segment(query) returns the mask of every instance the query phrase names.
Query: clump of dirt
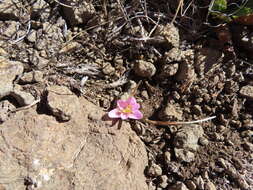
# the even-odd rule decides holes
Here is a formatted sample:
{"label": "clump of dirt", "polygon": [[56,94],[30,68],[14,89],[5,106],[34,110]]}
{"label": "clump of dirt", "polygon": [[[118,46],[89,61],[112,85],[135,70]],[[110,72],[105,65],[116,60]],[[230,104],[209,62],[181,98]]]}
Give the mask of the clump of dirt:
{"label": "clump of dirt", "polygon": [[[232,23],[218,27],[211,27],[211,23],[206,23],[209,3],[186,1],[152,1],[81,1],[69,0],[55,1],[47,0],[17,1],[0,1],[0,124],[1,138],[12,153],[23,154],[12,159],[22,160],[21,164],[10,159],[14,169],[19,168],[15,174],[15,179],[22,178],[28,188],[44,188],[38,181],[49,181],[55,170],[57,174],[51,185],[45,187],[59,189],[63,187],[60,180],[62,175],[69,189],[81,188],[88,189],[94,188],[87,177],[88,187],[82,179],[82,169],[88,170],[92,169],[81,165],[91,163],[96,165],[92,178],[97,182],[96,189],[125,189],[129,188],[157,190],[234,189],[249,190],[253,188],[253,144],[253,122],[252,113],[253,89],[251,55],[252,50],[251,27]],[[71,162],[74,171],[68,170],[66,166],[61,166],[54,160],[46,160],[44,164],[49,164],[46,170],[38,173],[38,168],[28,172],[27,162],[34,150],[26,143],[18,139],[24,136],[32,137],[28,141],[42,141],[45,149],[53,144],[46,144],[44,139],[39,139],[44,127],[49,131],[51,123],[61,128],[58,132],[54,127],[51,131],[52,135],[71,135],[71,147],[79,146],[81,139],[77,132],[72,131],[69,127],[77,128],[81,134],[87,134],[80,125],[91,128],[96,142],[89,136],[90,152],[79,160]],[[102,110],[107,112],[114,107],[117,99],[125,98],[130,95],[135,96],[141,107],[145,119],[138,121],[130,121],[132,133],[128,125],[112,126],[101,116]],[[12,182],[7,171],[4,176],[0,176],[0,184],[6,189],[19,187],[20,183]],[[101,159],[95,161],[94,152],[105,146],[104,141],[110,150],[99,152],[101,156],[110,156],[109,166],[104,166]],[[180,125],[158,125],[166,121],[194,121],[203,119],[215,116],[214,120]],[[45,137],[60,144],[49,151],[53,154],[61,151],[64,160],[64,149],[68,150],[68,141],[59,143],[57,138]],[[31,131],[27,129],[21,133],[6,128],[12,122],[22,129],[27,127],[25,123],[35,123]],[[128,176],[126,182],[120,177],[120,183],[115,182],[117,175],[112,175],[114,170],[117,174],[121,171]],[[135,142],[145,160],[138,169],[139,159],[133,154],[137,154]],[[79,100],[84,98],[95,105],[91,110],[80,108],[80,104],[84,108],[86,103]],[[120,135],[125,143],[111,147],[110,143],[118,142]],[[6,136],[11,141],[14,134],[20,135],[11,146]],[[112,168],[115,160],[123,165],[119,168]],[[97,139],[97,133],[102,136],[106,133],[106,139]],[[107,183],[102,173],[111,180]],[[134,185],[129,184],[132,179],[136,179]],[[86,119],[82,120],[80,114],[85,114]],[[82,142],[82,148],[77,150],[82,151],[86,141]],[[176,12],[179,7],[183,12]],[[143,172],[147,178],[144,182]],[[46,120],[40,123],[37,119]],[[22,175],[26,170],[27,176]],[[27,147],[18,147],[22,144]],[[32,120],[30,114],[36,119]]]}

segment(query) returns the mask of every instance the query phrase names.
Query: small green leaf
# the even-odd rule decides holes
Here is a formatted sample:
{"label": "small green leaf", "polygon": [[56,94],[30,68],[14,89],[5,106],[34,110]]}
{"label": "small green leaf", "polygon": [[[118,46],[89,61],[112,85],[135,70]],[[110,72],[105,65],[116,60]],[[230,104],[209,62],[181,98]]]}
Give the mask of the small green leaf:
{"label": "small green leaf", "polygon": [[213,11],[218,11],[222,12],[226,11],[227,7],[227,1],[225,0],[215,0],[212,8],[210,9]]}

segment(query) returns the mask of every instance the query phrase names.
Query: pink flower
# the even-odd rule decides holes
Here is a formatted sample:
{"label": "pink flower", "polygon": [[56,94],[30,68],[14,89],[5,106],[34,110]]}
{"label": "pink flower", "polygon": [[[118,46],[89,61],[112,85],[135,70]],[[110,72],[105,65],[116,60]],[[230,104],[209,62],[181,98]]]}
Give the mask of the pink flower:
{"label": "pink flower", "polygon": [[118,100],[117,103],[117,108],[114,109],[109,112],[108,115],[111,118],[121,118],[123,120],[130,118],[133,119],[139,119],[143,118],[143,114],[139,111],[140,105],[137,103],[135,98],[134,97],[130,97],[126,100]]}

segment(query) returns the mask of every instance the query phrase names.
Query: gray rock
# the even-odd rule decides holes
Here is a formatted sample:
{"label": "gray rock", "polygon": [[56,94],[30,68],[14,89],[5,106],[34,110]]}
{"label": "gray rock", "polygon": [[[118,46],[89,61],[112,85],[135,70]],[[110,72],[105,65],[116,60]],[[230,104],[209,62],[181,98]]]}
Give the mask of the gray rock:
{"label": "gray rock", "polygon": [[7,100],[3,100],[5,101],[0,101],[0,123],[4,122],[5,121],[10,117],[9,112],[15,109],[15,108],[16,107]]}
{"label": "gray rock", "polygon": [[176,134],[174,140],[174,144],[176,148],[180,148],[187,149],[192,151],[196,151],[198,147],[198,142],[199,138],[203,136],[204,132],[202,127],[198,125],[189,125],[182,127]]}
{"label": "gray rock", "polygon": [[194,68],[194,51],[190,49],[189,50],[183,51],[182,54],[182,61],[179,65],[179,67],[178,71],[176,75],[176,80],[179,81],[194,81],[196,78],[196,74]]}
{"label": "gray rock", "polygon": [[22,77],[20,78],[20,82],[24,83],[28,83],[41,82],[43,81],[43,73],[40,71],[32,71],[30,72],[24,73]]}
{"label": "gray rock", "polygon": [[189,190],[184,183],[180,182],[178,182],[172,186],[167,189],[169,190]]}
{"label": "gray rock", "polygon": [[115,69],[110,63],[106,63],[103,69],[102,70],[105,75],[113,75],[115,73]]}
{"label": "gray rock", "polygon": [[206,184],[205,182],[205,190],[216,190],[216,188],[214,184],[210,181],[209,180]]}
{"label": "gray rock", "polygon": [[171,153],[168,151],[167,150],[164,154],[164,159],[166,163],[169,163],[171,160]]}
{"label": "gray rock", "polygon": [[195,156],[193,152],[183,149],[174,148],[175,155],[178,160],[178,161],[183,162],[191,162],[195,160]]}
{"label": "gray rock", "polygon": [[188,180],[185,182],[187,186],[189,189],[190,190],[196,190],[197,188],[196,184],[191,180]]}
{"label": "gray rock", "polygon": [[27,37],[26,37],[29,42],[34,43],[35,43],[37,38],[36,37],[36,31],[35,30],[31,30]]}
{"label": "gray rock", "polygon": [[165,109],[163,109],[159,112],[158,117],[162,120],[173,120],[178,119],[176,120],[182,121],[182,115],[183,113],[180,107],[176,105],[169,103],[163,108]]}
{"label": "gray rock", "polygon": [[47,104],[50,110],[55,117],[61,121],[66,121],[70,120],[73,115],[78,111],[77,109],[79,104],[77,96],[72,93],[67,87],[61,86],[51,86],[46,89],[46,90],[48,94],[47,97]]}
{"label": "gray rock", "polygon": [[35,100],[35,99],[31,94],[24,91],[23,91],[21,86],[17,85],[16,84],[10,94],[13,98],[14,97],[21,107],[22,106],[26,106],[32,104]]}
{"label": "gray rock", "polygon": [[160,33],[163,36],[166,41],[167,46],[172,48],[173,47],[179,48],[180,40],[180,38],[178,28],[177,28],[172,24],[166,24],[168,25],[164,26]]}
{"label": "gray rock", "polygon": [[253,86],[249,85],[245,86],[243,86],[240,90],[240,95],[241,95],[247,98],[252,100],[253,98]]}
{"label": "gray rock", "polygon": [[135,74],[141,77],[149,78],[155,75],[156,71],[156,69],[154,65],[150,62],[141,60],[137,60],[134,66],[134,68]]}
{"label": "gray rock", "polygon": [[2,0],[4,1],[0,1],[0,16],[1,20],[17,20],[19,17],[19,10],[15,5],[15,4],[17,5],[21,2],[18,0]]}
{"label": "gray rock", "polygon": [[2,57],[0,57],[0,99],[4,97],[5,96],[9,95],[12,90],[13,92],[13,82],[15,78],[23,73],[23,64],[19,62],[10,61]]}
{"label": "gray rock", "polygon": [[192,108],[193,113],[197,115],[198,116],[202,114],[202,111],[201,106],[198,105],[194,105]]}
{"label": "gray rock", "polygon": [[200,190],[204,190],[204,185],[205,185],[204,181],[201,176],[197,176],[199,177],[195,177],[194,180],[195,184],[196,184],[198,189]]}
{"label": "gray rock", "polygon": [[[62,6],[63,12],[67,20],[71,25],[71,26],[75,26],[79,24],[86,24],[90,19],[94,18],[96,12],[94,7],[92,3],[90,2],[85,1],[81,1],[81,3],[76,2],[78,1],[73,2],[72,0],[63,0],[62,3],[63,3],[70,6],[70,7]],[[72,7],[74,8],[71,8]]]}
{"label": "gray rock", "polygon": [[168,177],[166,175],[162,175],[161,177],[160,175],[158,181],[159,179],[159,187],[164,188],[166,188],[168,185]]}
{"label": "gray rock", "polygon": [[162,175],[162,171],[161,167],[153,162],[152,162],[148,168],[146,172],[148,176],[155,177]]}
{"label": "gray rock", "polygon": [[208,139],[204,137],[200,137],[199,140],[199,144],[202,144],[200,145],[205,146],[209,144],[209,143]]}

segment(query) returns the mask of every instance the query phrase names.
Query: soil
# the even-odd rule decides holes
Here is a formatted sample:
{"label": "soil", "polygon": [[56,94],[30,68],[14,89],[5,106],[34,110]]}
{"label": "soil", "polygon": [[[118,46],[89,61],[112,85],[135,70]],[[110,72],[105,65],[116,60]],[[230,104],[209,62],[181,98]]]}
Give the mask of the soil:
{"label": "soil", "polygon": [[[251,26],[234,23],[224,24],[219,27],[213,27],[218,22],[209,20],[210,24],[204,24],[209,3],[184,1],[185,15],[178,14],[174,23],[172,23],[179,1],[113,1],[25,0],[20,1],[2,0],[0,4],[0,140],[0,153],[3,159],[0,163],[8,163],[0,167],[0,189],[63,189],[168,190],[233,190],[237,189],[248,190],[253,189],[253,85],[252,64],[253,30]],[[105,114],[116,106],[116,101],[133,95],[140,104],[144,120],[111,121]],[[195,121],[215,116],[212,120],[193,124],[159,125],[163,121]],[[36,168],[33,161],[39,156],[44,168]],[[76,149],[81,153],[73,159]],[[147,119],[155,121],[157,125],[151,124]],[[84,146],[88,147],[85,155]],[[13,168],[8,168],[9,163]]]}

